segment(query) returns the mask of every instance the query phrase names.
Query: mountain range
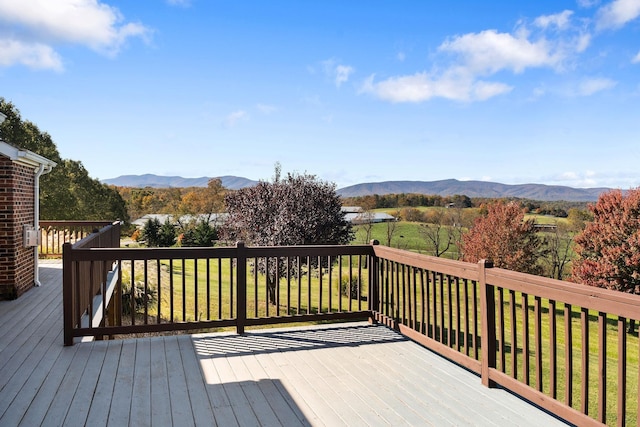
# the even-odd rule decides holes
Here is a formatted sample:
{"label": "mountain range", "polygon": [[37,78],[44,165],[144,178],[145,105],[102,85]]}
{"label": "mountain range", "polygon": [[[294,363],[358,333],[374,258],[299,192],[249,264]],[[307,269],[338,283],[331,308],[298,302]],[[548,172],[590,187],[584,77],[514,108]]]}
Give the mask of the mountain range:
{"label": "mountain range", "polygon": [[[446,196],[463,195],[474,198],[518,198],[543,201],[561,201],[581,202],[596,201],[601,193],[611,190],[610,188],[575,188],[571,187],[540,184],[520,184],[512,185],[483,181],[461,181],[454,179],[433,181],[390,181],[358,184],[338,189],[337,193],[344,197],[410,193]],[[166,188],[206,186],[211,177],[187,178],[176,176],[162,176],[150,174],[142,175],[125,175],[101,181],[106,184],[127,187],[145,187]],[[236,176],[221,176],[222,185],[229,189],[238,189],[255,185],[258,181]]]}

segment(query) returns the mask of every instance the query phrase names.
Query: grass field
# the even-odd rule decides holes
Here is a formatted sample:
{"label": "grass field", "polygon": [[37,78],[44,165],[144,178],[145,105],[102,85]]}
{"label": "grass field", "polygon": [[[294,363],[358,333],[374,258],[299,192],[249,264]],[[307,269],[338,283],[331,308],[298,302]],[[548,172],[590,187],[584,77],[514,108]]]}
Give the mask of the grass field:
{"label": "grass field", "polygon": [[[192,321],[222,319],[231,319],[237,316],[236,310],[237,290],[232,278],[236,274],[232,259],[227,259],[195,260],[164,260],[146,265],[146,275],[149,285],[156,297],[155,302],[148,307],[147,312],[150,316],[158,316],[166,321]],[[341,262],[337,258],[330,269],[324,268],[321,275],[316,268],[309,274],[302,274],[300,279],[283,277],[276,283],[275,302],[268,304],[266,275],[259,273],[255,274],[250,265],[247,270],[247,317],[261,317],[359,310],[366,306],[368,270],[364,268],[364,258],[344,256]],[[134,270],[135,282],[145,283],[145,265],[138,261]],[[131,283],[130,264],[125,264],[123,275],[123,283]]]}

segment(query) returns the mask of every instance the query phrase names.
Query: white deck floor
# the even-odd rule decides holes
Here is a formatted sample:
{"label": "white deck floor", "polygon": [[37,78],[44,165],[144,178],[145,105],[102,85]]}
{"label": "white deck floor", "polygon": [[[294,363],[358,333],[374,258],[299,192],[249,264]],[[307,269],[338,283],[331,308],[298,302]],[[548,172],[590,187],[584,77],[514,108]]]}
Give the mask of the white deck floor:
{"label": "white deck floor", "polygon": [[32,289],[16,301],[0,301],[0,426],[70,426],[77,425],[146,426],[210,426],[385,425],[553,426],[563,423],[503,390],[482,387],[479,378],[383,326],[360,323],[252,331],[243,336],[226,333],[190,335],[82,343],[69,347],[62,346],[61,263],[41,263],[41,287]]}

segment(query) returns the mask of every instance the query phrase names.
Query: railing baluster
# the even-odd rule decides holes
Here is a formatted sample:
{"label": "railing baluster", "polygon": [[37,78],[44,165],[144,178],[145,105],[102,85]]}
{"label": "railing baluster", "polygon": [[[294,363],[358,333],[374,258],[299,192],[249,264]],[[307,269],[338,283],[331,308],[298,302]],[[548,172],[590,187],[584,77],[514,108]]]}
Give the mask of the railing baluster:
{"label": "railing baluster", "polygon": [[512,378],[517,379],[518,377],[518,361],[517,352],[518,348],[517,335],[516,295],[515,291],[511,290],[509,292],[509,302],[510,316],[511,326],[510,330],[511,334],[510,338],[511,340],[511,374]]}
{"label": "railing baluster", "polygon": [[598,338],[599,342],[598,361],[599,359],[598,368],[598,421],[604,423],[606,419],[606,379],[607,361],[606,342],[607,344],[606,335],[606,313],[600,312],[598,314]]}
{"label": "railing baluster", "polygon": [[311,309],[312,303],[312,284],[311,275],[312,277],[311,270],[311,257],[307,256],[308,273],[307,288],[307,314],[311,314],[312,313]]}
{"label": "railing baluster", "polygon": [[409,306],[407,299],[407,295],[406,288],[407,290],[406,275],[406,266],[403,264],[398,268],[399,284],[402,288],[401,295],[402,300],[401,305],[401,313],[400,322],[405,325],[409,326],[410,311],[407,315],[408,308],[406,307]]}
{"label": "railing baluster", "polygon": [[[222,262],[222,258],[218,258],[217,262],[218,266],[218,319],[222,319],[223,317],[223,311],[222,313],[223,308],[222,297],[223,297],[222,276],[222,269],[223,271]],[[255,267],[257,270],[258,266],[257,263],[256,263]],[[268,308],[268,303],[267,306]]]}
{"label": "railing baluster", "polygon": [[549,353],[550,351],[549,360],[549,393],[553,399],[557,399],[557,342],[556,309],[556,304],[555,300],[549,300]]}
{"label": "railing baluster", "polygon": [[432,292],[431,296],[432,300],[432,308],[431,306],[432,314],[432,329],[431,336],[434,340],[438,340],[437,333],[438,323],[437,321],[438,317],[437,312],[438,314],[437,307],[437,285],[436,280],[437,274],[434,270],[431,273],[431,278]]}
{"label": "railing baluster", "polygon": [[131,325],[136,325],[135,313],[136,315],[135,304],[135,260],[131,260],[130,267],[130,290],[129,288],[130,293],[129,298],[129,307],[131,315]]}
{"label": "railing baluster", "polygon": [[472,345],[474,353],[474,358],[479,361],[480,355],[478,349],[478,314],[479,312],[477,304],[478,300],[477,290],[478,288],[478,282],[472,280],[472,302],[473,322],[473,326]]}
{"label": "railing baluster", "polygon": [[469,345],[470,330],[469,313],[469,281],[465,278],[463,281],[463,289],[464,311],[464,343],[463,341],[465,355],[469,356],[470,352]]}
{"label": "railing baluster", "polygon": [[329,313],[331,312],[332,294],[332,287],[333,281],[332,283],[333,268],[331,256],[330,255],[326,257],[327,259],[327,285],[326,283],[327,290],[326,295],[327,293],[326,301],[327,299],[327,308],[326,312]]}
{"label": "railing baluster", "polygon": [[[363,275],[363,265],[362,259],[363,261],[363,257],[362,255],[358,255],[358,270],[357,291],[358,307],[358,311],[362,311],[362,293],[363,283],[362,279]],[[371,295],[369,293],[367,294],[368,298],[371,298]]]}
{"label": "railing baluster", "polygon": [[542,325],[541,302],[541,298],[537,295],[534,299],[534,316],[535,320],[534,329],[535,351],[535,359],[536,389],[541,392],[543,388],[542,383],[542,330],[541,332]]}
{"label": "railing baluster", "polygon": [[497,294],[498,302],[496,306],[497,311],[498,325],[498,334],[499,338],[498,353],[500,364],[500,368],[502,372],[506,372],[505,336],[504,305],[503,307],[504,293],[504,289],[500,287]]}
{"label": "railing baluster", "polygon": [[[235,308],[234,301],[234,267],[233,269],[234,262],[234,258],[229,258],[229,296],[230,300],[229,305],[229,309],[230,317],[234,319],[234,312]],[[237,317],[238,314],[236,310],[235,316]]]}
{"label": "railing baluster", "polygon": [[156,313],[157,311],[156,323],[160,323],[161,316],[162,314],[161,310],[162,292],[162,288],[161,281],[162,283],[161,274],[161,267],[162,269],[161,261],[159,258],[157,261],[157,308]]}
{"label": "railing baluster", "polygon": [[144,302],[144,319],[143,324],[148,324],[148,304],[146,296],[148,295],[148,260],[144,260],[144,294],[142,299]]}
{"label": "railing baluster", "polygon": [[618,317],[617,327],[618,329],[618,361],[617,408],[617,425],[620,427],[626,426],[626,400],[627,378],[627,342],[626,329],[627,323],[625,317]]}
{"label": "railing baluster", "polygon": [[523,353],[522,351],[523,359],[523,368],[524,382],[526,385],[530,385],[529,358],[529,324],[528,301],[528,294],[522,293],[522,327]]}
{"label": "railing baluster", "polygon": [[582,360],[581,367],[582,372],[581,373],[582,382],[581,387],[581,410],[583,414],[588,414],[588,399],[589,395],[588,391],[589,387],[589,328],[588,309],[583,307],[581,310],[581,315],[582,345],[582,351],[581,356]]}
{"label": "railing baluster", "polygon": [[287,292],[286,312],[286,316],[291,314],[291,268],[290,257],[286,257],[286,266],[287,272],[286,270]]}
{"label": "railing baluster", "polygon": [[421,325],[420,330],[421,334],[425,335],[427,329],[425,323],[425,318],[426,310],[425,310],[428,306],[428,302],[425,291],[425,282],[424,280],[425,272],[423,269],[419,269],[420,287],[420,296],[421,294],[420,302],[421,300],[420,309],[421,307],[420,314],[420,321]]}
{"label": "railing baluster", "polygon": [[280,270],[281,266],[280,265],[281,261],[279,257],[276,257],[275,260],[275,294],[276,316],[280,317],[280,309],[281,311],[280,304]]}
{"label": "railing baluster", "polygon": [[[296,314],[301,314],[301,301],[302,295],[301,291],[302,287],[302,278],[301,261],[301,257],[297,255],[297,303]],[[257,293],[257,279],[255,283],[256,289],[256,295]],[[257,316],[257,303],[256,305],[256,318]],[[307,273],[310,274],[310,272]]]}
{"label": "railing baluster", "polygon": [[460,278],[456,276],[455,278],[456,308],[456,326],[455,337],[456,351],[459,352],[461,347],[460,342],[461,320],[461,315],[460,308],[461,310],[460,297]]}
{"label": "railing baluster", "polygon": [[322,308],[323,286],[323,278],[322,257],[318,255],[319,276],[318,297],[318,304],[316,312],[318,313],[322,313]]}
{"label": "railing baluster", "polygon": [[194,275],[194,318],[195,322],[200,320],[200,313],[198,301],[198,292],[199,294],[198,287],[198,259],[194,257],[193,262],[194,266],[193,268],[194,272],[193,277]]}
{"label": "railing baluster", "polygon": [[565,347],[565,404],[571,408],[573,405],[573,348],[572,313],[572,305],[564,303],[565,334],[565,339],[564,343]]}
{"label": "railing baluster", "polygon": [[439,303],[439,342],[444,343],[445,341],[445,321],[444,298],[444,278],[443,274],[439,273],[438,276],[438,281]]}
{"label": "railing baluster", "polygon": [[206,301],[206,319],[211,321],[211,315],[210,311],[211,307],[211,285],[210,287],[211,282],[210,267],[211,259],[207,257],[204,259],[206,264]]}
{"label": "railing baluster", "polygon": [[169,261],[169,277],[170,283],[169,281],[170,291],[170,322],[172,323],[175,321],[174,304],[174,260],[172,257]]}
{"label": "railing baluster", "polygon": [[184,259],[181,259],[181,276],[182,292],[181,290],[182,299],[181,304],[182,302],[182,321],[185,322],[186,320],[186,310],[187,312],[186,303],[186,259],[182,258]]}
{"label": "railing baluster", "polygon": [[447,325],[448,329],[447,340],[447,344],[450,348],[454,345],[452,344],[453,338],[453,323],[452,300],[452,289],[451,276],[447,274],[447,287],[448,295],[447,293],[448,323]]}

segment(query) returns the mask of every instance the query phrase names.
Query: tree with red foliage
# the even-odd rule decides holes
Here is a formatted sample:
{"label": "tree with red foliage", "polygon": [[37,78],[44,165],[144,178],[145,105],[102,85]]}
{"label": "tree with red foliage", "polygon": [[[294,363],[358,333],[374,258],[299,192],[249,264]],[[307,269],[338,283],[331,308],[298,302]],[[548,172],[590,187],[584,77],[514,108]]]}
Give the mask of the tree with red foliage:
{"label": "tree with red foliage", "polygon": [[583,231],[575,238],[577,258],[573,265],[572,272],[572,281],[589,285],[631,293],[640,294],[640,187],[628,191],[625,196],[620,190],[611,191],[601,195],[595,205],[590,205],[589,208],[593,215],[593,221],[588,223]]}
{"label": "tree with red foliage", "polygon": [[508,203],[498,202],[487,206],[487,215],[477,218],[472,228],[462,236],[463,261],[476,262],[482,259],[492,260],[495,267],[533,274],[542,274],[542,268],[538,263],[539,256],[544,255],[543,242],[536,233],[533,220],[524,221],[524,213],[520,206],[513,202]]}

